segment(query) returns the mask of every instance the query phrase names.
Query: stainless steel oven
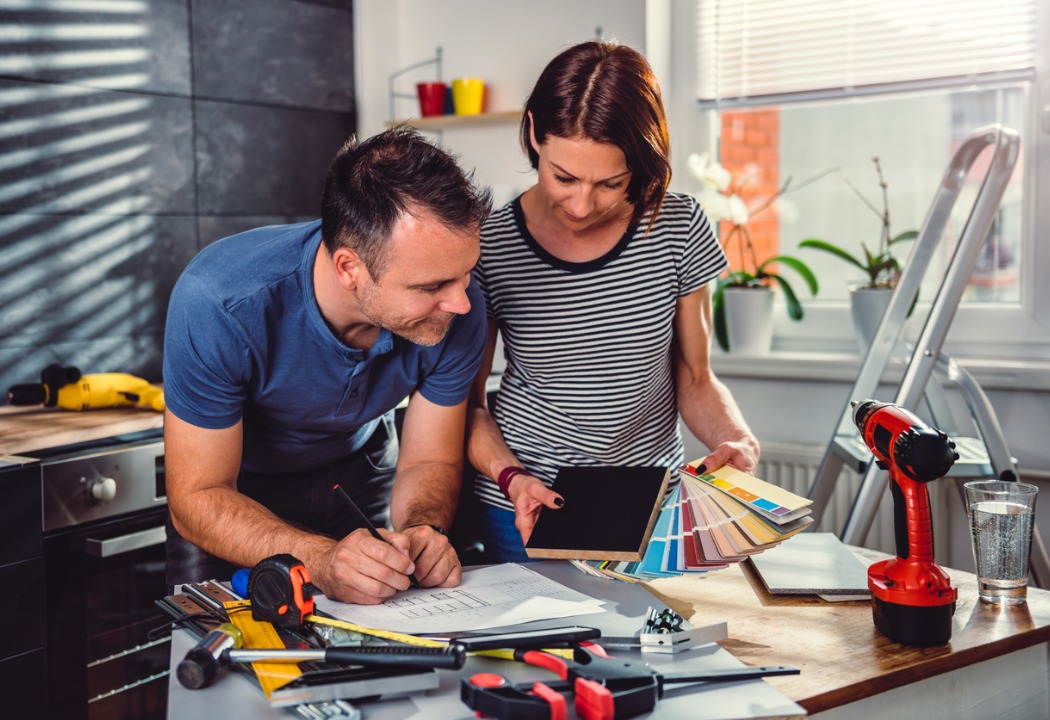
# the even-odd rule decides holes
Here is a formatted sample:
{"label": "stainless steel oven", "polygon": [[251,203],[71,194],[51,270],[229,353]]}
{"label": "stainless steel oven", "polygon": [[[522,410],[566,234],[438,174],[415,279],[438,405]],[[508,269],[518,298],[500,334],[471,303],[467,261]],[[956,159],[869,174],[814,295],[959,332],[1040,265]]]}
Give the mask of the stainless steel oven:
{"label": "stainless steel oven", "polygon": [[54,720],[97,720],[165,718],[170,632],[166,630],[166,618],[153,604],[166,594],[164,549],[166,510],[162,438],[158,430],[39,453],[43,511],[42,553],[44,569],[48,716]]}

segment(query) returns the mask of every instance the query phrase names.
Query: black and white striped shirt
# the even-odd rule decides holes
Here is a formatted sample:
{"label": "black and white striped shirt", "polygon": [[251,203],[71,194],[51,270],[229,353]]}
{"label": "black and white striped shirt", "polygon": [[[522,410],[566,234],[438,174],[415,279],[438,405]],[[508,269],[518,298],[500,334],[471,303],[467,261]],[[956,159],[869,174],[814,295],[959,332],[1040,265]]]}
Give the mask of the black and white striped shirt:
{"label": "black and white striped shirt", "polygon": [[[705,215],[691,195],[668,193],[656,220],[647,234],[648,216],[629,228],[618,244],[604,256],[582,264],[563,261],[546,252],[527,231],[519,197],[493,214],[482,227],[481,258],[474,275],[484,294],[490,318],[497,320],[507,361],[493,414],[511,450],[530,472],[550,484],[559,466],[610,465],[659,465],[673,468],[683,464],[683,448],[675,397],[671,351],[676,301],[713,280],[727,267],[727,261]],[[511,509],[493,480],[479,476],[475,489],[482,501]]]}

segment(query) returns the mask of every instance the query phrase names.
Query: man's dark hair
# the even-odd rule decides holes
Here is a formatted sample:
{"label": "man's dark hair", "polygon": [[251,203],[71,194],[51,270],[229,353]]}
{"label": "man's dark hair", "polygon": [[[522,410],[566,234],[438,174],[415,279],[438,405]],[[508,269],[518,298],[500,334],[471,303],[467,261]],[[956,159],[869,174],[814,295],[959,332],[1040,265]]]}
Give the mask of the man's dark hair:
{"label": "man's dark hair", "polygon": [[338,152],[329,170],[322,199],[322,238],[329,255],[344,245],[358,254],[374,279],[378,280],[385,270],[389,237],[396,223],[406,213],[429,212],[450,229],[468,231],[478,228],[491,210],[491,197],[488,191],[479,191],[450,155],[434,145],[408,126],[398,126],[359,142],[353,136]]}
{"label": "man's dark hair", "polygon": [[653,219],[662,204],[671,176],[667,123],[657,80],[649,64],[639,52],[627,46],[611,42],[589,41],[571,47],[554,58],[542,72],[526,102],[520,133],[522,147],[528,155],[533,169],[538,169],[539,156],[531,146],[530,130],[534,131],[537,143],[543,144],[549,134],[566,139],[585,138],[598,143],[612,144],[622,150],[632,175],[627,187],[627,200],[635,205],[635,219],[651,209]]}

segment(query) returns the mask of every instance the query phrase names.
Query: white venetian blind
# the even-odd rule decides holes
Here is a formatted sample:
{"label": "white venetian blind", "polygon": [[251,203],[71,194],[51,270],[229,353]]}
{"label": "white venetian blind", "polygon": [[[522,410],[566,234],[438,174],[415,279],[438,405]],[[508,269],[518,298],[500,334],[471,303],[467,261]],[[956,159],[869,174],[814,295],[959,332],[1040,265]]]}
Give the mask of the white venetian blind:
{"label": "white venetian blind", "polygon": [[698,0],[699,98],[702,105],[734,106],[826,97],[837,97],[924,87],[940,87],[1033,77],[1035,62],[1036,0],[765,0]]}

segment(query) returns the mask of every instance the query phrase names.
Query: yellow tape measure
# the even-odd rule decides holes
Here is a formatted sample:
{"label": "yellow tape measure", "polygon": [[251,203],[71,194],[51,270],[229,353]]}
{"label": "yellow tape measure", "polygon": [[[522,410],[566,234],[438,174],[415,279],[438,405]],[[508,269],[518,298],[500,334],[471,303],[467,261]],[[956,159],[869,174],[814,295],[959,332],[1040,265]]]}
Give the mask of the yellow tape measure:
{"label": "yellow tape measure", "polygon": [[[317,624],[326,625],[362,634],[412,645],[427,647],[444,647],[448,645],[448,641],[437,640],[391,631],[369,628],[345,621],[318,615],[308,615],[305,620]],[[514,660],[514,650],[495,650],[477,651],[470,654],[483,655],[503,659]],[[574,656],[572,648],[544,648],[542,651],[572,660]]]}
{"label": "yellow tape measure", "polygon": [[446,647],[449,642],[430,639],[397,632],[370,628],[337,619],[312,614],[307,616],[304,620],[317,624],[329,626],[358,633],[402,643],[425,647]]}
{"label": "yellow tape measure", "polygon": [[[272,623],[254,620],[251,613],[251,605],[249,600],[236,600],[223,603],[231,623],[235,625],[243,636],[243,647],[250,649],[281,649],[286,648]],[[303,674],[296,662],[266,661],[259,661],[250,664],[266,697],[270,699],[272,692]]]}

